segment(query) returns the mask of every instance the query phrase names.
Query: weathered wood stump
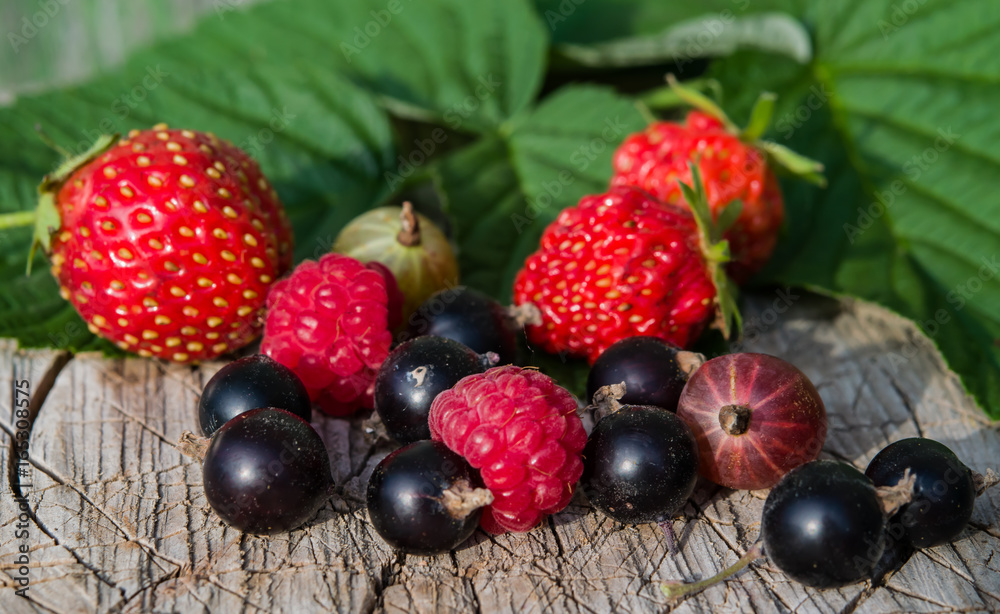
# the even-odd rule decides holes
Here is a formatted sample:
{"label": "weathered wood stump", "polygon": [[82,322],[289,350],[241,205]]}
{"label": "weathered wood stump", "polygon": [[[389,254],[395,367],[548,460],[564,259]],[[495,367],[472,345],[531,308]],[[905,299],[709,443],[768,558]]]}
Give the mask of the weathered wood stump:
{"label": "weathered wood stump", "polygon": [[[882,612],[997,611],[1000,607],[1000,529],[997,522],[1000,494],[995,488],[977,501],[972,525],[955,543],[916,553],[882,588],[859,584],[838,590],[816,591],[792,582],[762,560],[731,581],[672,605],[660,590],[665,581],[705,578],[737,560],[758,537],[762,496],[702,484],[674,524],[681,552],[672,556],[657,525],[625,526],[598,514],[579,495],[569,508],[527,534],[492,536],[479,532],[459,551],[429,559],[395,554],[379,539],[367,521],[362,494],[371,469],[390,449],[365,443],[360,420],[316,419],[329,450],[338,493],[305,528],[270,538],[244,535],[223,525],[206,504],[199,465],[174,447],[184,430],[197,430],[196,403],[202,386],[221,364],[194,369],[142,359],[113,360],[47,351],[18,352],[13,343],[0,344],[3,428],[8,434],[0,453],[6,468],[0,504],[0,612],[234,612],[421,611],[612,612],[709,611]],[[878,308],[859,302],[839,303],[807,295],[791,299],[759,294],[746,307],[751,323],[744,349],[771,353],[794,362],[814,380],[826,403],[831,427],[823,455],[863,466],[887,442],[914,435],[933,437],[947,444],[977,471],[1000,465],[1000,437],[943,363],[933,345],[910,324]],[[33,387],[30,464],[21,476],[10,460],[15,382],[27,379]],[[30,547],[28,598],[15,594],[19,546]],[[14,496],[23,494],[31,510],[27,538],[17,538],[18,511]]]}

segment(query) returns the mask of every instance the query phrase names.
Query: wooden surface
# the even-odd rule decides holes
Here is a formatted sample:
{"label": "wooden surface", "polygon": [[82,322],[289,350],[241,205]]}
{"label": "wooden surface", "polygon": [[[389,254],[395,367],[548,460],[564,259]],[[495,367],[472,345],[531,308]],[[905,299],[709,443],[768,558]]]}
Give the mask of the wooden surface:
{"label": "wooden surface", "polygon": [[[396,555],[380,541],[368,524],[362,496],[368,475],[389,448],[366,445],[360,421],[321,419],[316,423],[330,451],[338,493],[306,528],[268,539],[243,535],[224,526],[208,508],[202,489],[200,466],[173,447],[184,430],[196,430],[196,404],[200,389],[220,364],[193,369],[141,359],[110,361],[91,356],[69,357],[46,351],[20,352],[0,342],[0,416],[9,421],[15,380],[30,379],[38,413],[32,427],[30,477],[4,475],[0,508],[0,612],[370,612],[514,611],[519,612],[694,612],[981,612],[1000,610],[1000,529],[997,522],[1000,494],[996,488],[977,501],[972,526],[953,544],[917,553],[883,588],[860,585],[825,592],[804,588],[761,561],[723,585],[672,606],[659,590],[664,581],[707,577],[737,560],[758,536],[761,493],[734,492],[702,483],[675,523],[681,552],[670,555],[663,533],[654,525],[625,526],[603,517],[578,496],[567,510],[527,534],[491,537],[478,531],[460,551],[432,558]],[[824,454],[862,467],[885,443],[917,434],[940,439],[977,471],[1000,465],[1000,438],[994,425],[982,416],[928,341],[910,325],[873,306],[801,296],[786,312],[779,294],[755,296],[745,310],[751,323],[745,350],[767,352],[793,361],[814,380],[827,406],[831,427]],[[13,491],[23,480],[34,515],[28,540],[15,540]],[[32,547],[28,600],[14,595],[14,558],[21,542]],[[5,439],[0,454],[6,468],[11,440]]]}

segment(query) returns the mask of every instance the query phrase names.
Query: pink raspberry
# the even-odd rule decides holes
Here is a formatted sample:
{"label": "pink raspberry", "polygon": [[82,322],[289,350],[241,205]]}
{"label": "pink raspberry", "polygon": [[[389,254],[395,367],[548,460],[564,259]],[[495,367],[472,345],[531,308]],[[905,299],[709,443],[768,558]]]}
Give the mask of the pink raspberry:
{"label": "pink raspberry", "polygon": [[372,408],[374,385],[377,370],[389,353],[392,338],[388,326],[389,311],[386,278],[379,272],[349,257],[338,254],[326,254],[317,261],[303,261],[289,277],[276,283],[268,294],[266,319],[261,351],[294,371],[303,381],[313,402],[323,411],[334,416],[346,416],[361,407]]}
{"label": "pink raspberry", "polygon": [[560,511],[568,505],[583,469],[581,453],[588,437],[577,413],[577,405],[571,394],[539,371],[512,366],[503,366],[463,378],[451,389],[439,394],[432,403],[429,419],[432,438],[443,442],[481,472],[484,483],[494,496],[494,502],[484,510],[480,525],[490,533],[527,532],[548,515]]}

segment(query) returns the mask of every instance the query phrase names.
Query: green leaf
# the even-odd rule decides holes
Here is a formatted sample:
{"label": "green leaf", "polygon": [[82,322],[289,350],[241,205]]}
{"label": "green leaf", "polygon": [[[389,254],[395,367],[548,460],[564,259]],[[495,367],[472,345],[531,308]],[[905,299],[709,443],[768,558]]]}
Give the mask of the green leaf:
{"label": "green leaf", "polygon": [[575,204],[583,195],[606,191],[611,172],[611,154],[627,134],[642,129],[646,123],[633,102],[604,88],[573,86],[556,92],[538,108],[512,121],[505,136],[487,138],[444,159],[436,168],[437,182],[445,200],[445,206],[455,225],[463,281],[506,301],[510,299],[513,279],[527,255],[536,249],[541,233],[563,208]]}
{"label": "green leaf", "polygon": [[[727,110],[747,114],[755,94],[745,84],[780,92],[773,137],[782,145],[824,162],[830,187],[824,191],[799,183],[784,183],[789,230],[761,280],[803,285],[874,300],[916,321],[938,347],[972,393],[992,416],[1000,417],[1000,223],[1000,203],[995,196],[994,178],[1000,175],[1000,129],[995,106],[997,86],[1000,82],[1000,40],[983,34],[1000,28],[1000,7],[974,2],[928,1],[908,15],[893,1],[810,4],[802,18],[815,25],[815,60],[803,68],[777,56],[746,54],[720,62],[713,73],[734,96]],[[918,346],[890,350],[902,365]]]}
{"label": "green leaf", "polygon": [[754,49],[785,55],[800,63],[809,62],[812,52],[809,34],[799,21],[783,13],[766,13],[738,17],[731,13],[725,14],[706,14],[696,18],[670,25],[656,34],[640,35],[587,45],[565,43],[558,46],[558,50],[569,59],[586,66],[616,66],[653,65],[673,61],[677,70],[696,59],[729,55],[740,49]]}
{"label": "green leaf", "polygon": [[781,12],[797,15],[796,8],[803,0],[704,0],[700,2],[665,2],[661,0],[621,0],[589,2],[566,2],[562,0],[535,0],[536,9],[553,32],[553,41],[559,44],[593,45],[631,37],[655,36],[680,23],[700,19],[706,31],[714,21],[724,23],[763,13]]}
{"label": "green leaf", "polygon": [[278,65],[337,71],[376,96],[395,113],[410,118],[447,124],[452,129],[488,133],[529,105],[542,83],[548,42],[545,30],[527,0],[420,0],[357,0],[349,2],[331,2],[324,0],[267,3],[241,11],[223,12],[219,18],[205,20],[190,36],[172,43],[167,51],[179,61],[177,69],[207,59],[242,72],[263,61]]}
{"label": "green leaf", "polygon": [[[302,259],[327,252],[337,231],[354,216],[378,203],[389,193],[382,176],[393,164],[394,151],[387,117],[372,97],[334,73],[320,70],[298,71],[263,64],[241,76],[205,61],[189,67],[182,73],[164,70],[171,57],[165,54],[163,64],[130,65],[117,74],[80,88],[23,99],[9,109],[0,109],[0,141],[6,145],[0,153],[0,211],[27,210],[36,204],[38,182],[59,160],[38,138],[32,127],[41,123],[56,141],[79,153],[102,132],[122,132],[164,121],[177,127],[211,131],[235,143],[256,158],[284,201],[296,231],[296,255]],[[94,347],[92,338],[58,290],[45,266],[37,266],[31,277],[24,277],[31,228],[4,230],[0,268],[0,337],[16,337],[26,346],[59,344],[72,350]]]}

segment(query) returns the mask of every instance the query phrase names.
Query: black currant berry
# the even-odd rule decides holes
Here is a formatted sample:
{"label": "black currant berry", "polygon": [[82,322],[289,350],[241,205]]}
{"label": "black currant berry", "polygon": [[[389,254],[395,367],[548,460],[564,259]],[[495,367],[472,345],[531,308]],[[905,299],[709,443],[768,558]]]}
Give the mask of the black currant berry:
{"label": "black currant berry", "polygon": [[239,415],[226,423],[216,432],[209,445],[203,461],[203,478],[205,493],[210,505],[225,522],[242,531],[259,534],[269,534],[294,529],[308,520],[326,501],[333,486],[328,453],[318,433],[303,419],[280,408],[259,408]]}
{"label": "black currant berry", "polygon": [[771,490],[764,504],[761,528],[764,551],[772,563],[793,580],[812,587],[825,588],[844,586],[868,578],[883,553],[885,520],[876,490],[870,480],[857,469],[845,463],[834,461],[813,461],[790,471]]}
{"label": "black currant berry", "polygon": [[307,422],[311,420],[311,403],[305,386],[294,372],[266,355],[259,354],[237,360],[220,369],[210,380],[203,390],[199,404],[199,413],[201,428],[204,435],[209,437],[224,424],[239,414],[262,407],[274,407],[286,410],[302,418]]}
{"label": "black currant berry", "polygon": [[450,339],[434,336],[422,336],[403,343],[392,351],[380,367],[375,384],[375,408],[388,432],[394,439],[403,444],[431,438],[428,417],[431,404],[438,394],[452,387],[463,377],[484,371],[489,365],[487,359],[477,354],[466,346]]}
{"label": "black currant berry", "polygon": [[599,421],[589,437],[584,452],[584,469],[580,485],[592,504],[607,515],[622,523],[662,522],[679,510],[691,494],[697,481],[698,455],[697,443],[688,426],[674,414],[661,408],[649,406],[624,406]]}
{"label": "black currant berry", "polygon": [[877,454],[867,468],[866,474],[876,486],[892,486],[901,481],[907,468],[915,478],[912,501],[902,506],[890,520],[887,529],[888,535],[896,540],[904,536],[917,548],[926,548],[950,542],[961,533],[971,518],[977,493],[972,471],[946,446],[934,440],[923,438],[909,438],[892,443]]}
{"label": "black currant berry", "polygon": [[657,338],[649,337],[630,337],[616,342],[605,350],[591,367],[587,383],[588,401],[594,394],[600,387],[625,382],[626,392],[620,403],[632,405],[650,405],[676,412],[679,398],[688,378],[687,369],[697,366],[684,361],[698,355],[681,349]]}
{"label": "black currant berry", "polygon": [[439,291],[429,298],[408,318],[408,336],[434,335],[458,341],[480,354],[495,352],[500,358],[500,364],[512,364],[516,358],[517,340],[515,324],[501,304],[483,293],[464,286]]}
{"label": "black currant berry", "polygon": [[373,472],[368,484],[367,501],[370,520],[381,537],[392,547],[411,554],[430,555],[444,553],[457,547],[471,536],[477,526],[484,506],[492,502],[492,495],[483,486],[480,476],[462,457],[448,449],[444,443],[432,441],[418,441],[393,452],[380,462]]}

